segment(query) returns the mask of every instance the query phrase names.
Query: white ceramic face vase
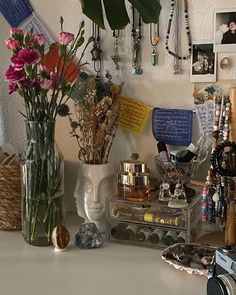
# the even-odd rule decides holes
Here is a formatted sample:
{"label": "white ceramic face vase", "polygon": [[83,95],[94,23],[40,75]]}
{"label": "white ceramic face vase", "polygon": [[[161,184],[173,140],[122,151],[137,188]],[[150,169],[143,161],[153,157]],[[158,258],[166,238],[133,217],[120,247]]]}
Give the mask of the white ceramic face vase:
{"label": "white ceramic face vase", "polygon": [[77,211],[78,215],[85,219],[86,222],[94,222],[102,234],[106,233],[107,224],[106,213],[105,215],[106,207],[106,198],[112,195],[116,192],[116,181],[115,172],[112,164],[110,163],[97,165],[91,164],[79,163],[79,169],[78,174],[77,183],[74,195],[76,201]]}

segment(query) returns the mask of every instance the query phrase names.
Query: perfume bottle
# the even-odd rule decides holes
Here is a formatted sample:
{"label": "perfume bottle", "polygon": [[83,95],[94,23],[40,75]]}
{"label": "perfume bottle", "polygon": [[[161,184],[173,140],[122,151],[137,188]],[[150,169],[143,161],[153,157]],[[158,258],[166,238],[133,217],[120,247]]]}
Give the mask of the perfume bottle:
{"label": "perfume bottle", "polygon": [[157,243],[161,242],[164,237],[164,230],[160,229],[153,229],[151,233],[149,239],[152,244],[159,244]]}
{"label": "perfume bottle", "polygon": [[177,233],[174,231],[168,231],[164,238],[164,243],[168,246],[169,246],[175,243],[177,238]]}
{"label": "perfume bottle", "polygon": [[136,237],[137,241],[142,242],[146,241],[146,239],[147,241],[149,237],[151,232],[151,229],[147,228],[144,227],[144,228],[139,229],[136,235]]}
{"label": "perfume bottle", "polygon": [[124,230],[124,238],[127,240],[131,241],[136,239],[136,235],[138,230],[138,226],[136,225],[131,224],[127,226]]}
{"label": "perfume bottle", "polygon": [[120,163],[120,171],[118,174],[118,197],[133,200],[140,201],[151,200],[150,187],[150,175],[149,170],[146,163],[138,160],[139,154],[133,153],[130,160],[122,161]]}

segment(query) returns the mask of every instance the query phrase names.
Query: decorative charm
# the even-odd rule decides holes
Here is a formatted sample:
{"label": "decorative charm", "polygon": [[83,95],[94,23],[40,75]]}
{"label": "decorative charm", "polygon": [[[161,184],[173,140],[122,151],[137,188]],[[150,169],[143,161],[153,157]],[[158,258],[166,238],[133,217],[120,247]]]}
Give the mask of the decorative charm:
{"label": "decorative charm", "polygon": [[[140,63],[141,63],[140,59],[141,49],[140,44],[142,37],[142,22],[140,14],[137,11],[134,7],[133,5],[132,8],[132,20],[133,18],[132,25],[132,29],[131,33],[132,41],[132,66],[134,70],[135,75],[140,75],[143,73]],[[137,19],[138,17],[138,21],[137,23]]]}
{"label": "decorative charm", "polygon": [[172,198],[168,203],[168,207],[175,208],[186,208],[188,205],[185,192],[183,186],[180,182],[178,182],[175,187],[174,194]]}
{"label": "decorative charm", "polygon": [[52,235],[52,242],[55,247],[55,250],[58,251],[63,251],[67,250],[67,248],[69,244],[70,239],[70,235],[67,229],[62,225],[59,225],[53,230]]}
{"label": "decorative charm", "polygon": [[94,63],[94,70],[96,73],[96,79],[99,80],[100,80],[101,68],[101,55],[102,53],[100,41],[100,30],[98,26],[93,22],[92,25],[93,42],[93,47],[91,51],[90,52],[92,56],[92,60]]}
{"label": "decorative charm", "polygon": [[89,249],[98,248],[102,246],[103,242],[102,236],[97,227],[94,223],[85,223],[80,226],[79,230],[80,231],[75,234],[75,242],[76,246],[82,249]]}
{"label": "decorative charm", "polygon": [[[184,0],[184,9],[185,23],[185,27],[187,35],[188,43],[188,52],[186,55],[182,56],[180,56],[177,52],[173,52],[169,47],[169,41],[171,34],[171,28],[175,12],[176,6],[176,0],[171,0],[171,10],[166,37],[165,44],[167,52],[171,55],[180,60],[185,60],[189,58],[191,56],[192,46],[191,38],[189,21],[188,18],[188,1],[186,0]],[[178,37],[177,43],[179,44],[181,41]],[[179,14],[177,12],[177,18]],[[180,71],[177,69],[176,67],[176,71]]]}
{"label": "decorative charm", "polygon": [[150,42],[153,48],[152,51],[151,62],[153,66],[156,66],[158,61],[157,58],[157,45],[160,39],[159,34],[159,23],[155,24],[150,23]]}
{"label": "decorative charm", "polygon": [[112,54],[111,58],[114,63],[116,71],[119,71],[120,69],[120,64],[119,64],[121,60],[121,58],[119,52],[119,40],[118,40],[120,33],[119,35],[119,31],[118,29],[116,33],[115,29],[113,32],[114,43],[113,52],[113,56]]}

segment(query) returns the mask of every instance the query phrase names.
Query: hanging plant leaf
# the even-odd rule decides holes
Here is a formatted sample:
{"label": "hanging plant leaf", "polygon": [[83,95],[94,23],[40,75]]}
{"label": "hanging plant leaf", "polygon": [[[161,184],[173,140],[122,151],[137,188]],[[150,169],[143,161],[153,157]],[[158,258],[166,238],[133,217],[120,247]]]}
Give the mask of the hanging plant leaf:
{"label": "hanging plant leaf", "polygon": [[101,28],[105,29],[103,16],[102,5],[102,4],[101,0],[80,0],[82,8],[83,13],[90,19],[94,22]]}
{"label": "hanging plant leaf", "polygon": [[144,0],[146,1],[140,0],[129,0],[129,1],[138,11],[141,15],[144,22],[147,23],[157,23],[159,19],[159,15],[162,7],[161,6],[160,2],[157,0]]}
{"label": "hanging plant leaf", "polygon": [[[80,0],[83,12],[87,17],[97,24],[101,28],[105,29],[103,16],[102,3],[104,4],[105,11],[108,22],[112,30],[125,28],[124,27],[129,23],[129,19],[125,4],[125,0]],[[159,15],[161,10],[161,6],[158,0],[128,0],[139,12],[141,14],[142,18],[145,23],[158,23]]]}
{"label": "hanging plant leaf", "polygon": [[125,4],[125,0],[103,0],[105,10],[107,19],[110,27],[113,30],[118,29],[122,29],[129,23],[129,19],[126,8]]}

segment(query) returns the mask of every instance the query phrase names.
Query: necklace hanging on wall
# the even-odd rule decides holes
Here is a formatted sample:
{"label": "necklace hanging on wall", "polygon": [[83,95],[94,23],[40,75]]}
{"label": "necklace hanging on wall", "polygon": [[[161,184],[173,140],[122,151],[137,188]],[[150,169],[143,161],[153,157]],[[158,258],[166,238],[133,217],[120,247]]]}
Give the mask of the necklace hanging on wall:
{"label": "necklace hanging on wall", "polygon": [[141,75],[143,72],[141,68],[141,45],[140,45],[142,37],[142,22],[141,17],[137,10],[132,5],[132,29],[131,33],[132,43],[132,66],[136,75]]}
{"label": "necklace hanging on wall", "polygon": [[92,56],[92,60],[94,63],[94,69],[96,73],[96,79],[99,80],[100,80],[101,70],[101,55],[102,53],[100,41],[100,30],[98,26],[93,22],[92,25],[92,32],[94,41],[93,42],[93,47],[91,51],[90,52]]}
{"label": "necklace hanging on wall", "polygon": [[118,72],[120,69],[120,64],[119,64],[121,60],[120,54],[119,51],[119,43],[120,31],[118,30],[114,30],[113,32],[113,36],[114,40],[113,55],[112,54],[111,58],[115,66],[115,70]]}
{"label": "necklace hanging on wall", "polygon": [[[188,0],[184,0],[184,8],[185,28],[187,36],[188,48],[188,53],[185,55],[180,55],[179,50],[180,52],[181,36],[180,24],[181,22],[181,14],[180,12],[181,6],[179,2],[181,0],[171,0],[171,9],[170,18],[168,24],[167,32],[166,36],[165,45],[167,52],[175,58],[174,69],[174,73],[176,74],[181,72],[180,67],[179,61],[183,60],[187,60],[191,55],[192,47],[192,43],[191,38],[189,21],[188,8]],[[176,29],[175,48],[175,52],[171,50],[169,46],[169,41],[171,36],[172,22],[173,24],[174,15],[176,18],[175,25]]]}
{"label": "necklace hanging on wall", "polygon": [[155,24],[150,23],[150,42],[152,46],[152,51],[151,62],[153,66],[156,66],[158,62],[157,49],[157,45],[159,41],[160,37],[159,36],[159,23]]}

